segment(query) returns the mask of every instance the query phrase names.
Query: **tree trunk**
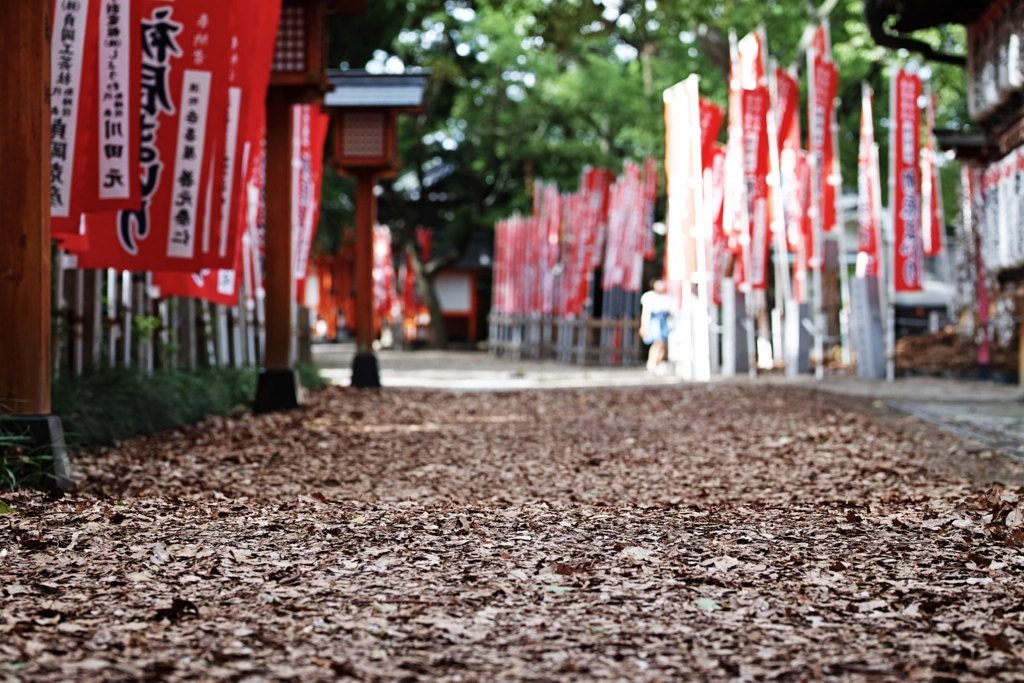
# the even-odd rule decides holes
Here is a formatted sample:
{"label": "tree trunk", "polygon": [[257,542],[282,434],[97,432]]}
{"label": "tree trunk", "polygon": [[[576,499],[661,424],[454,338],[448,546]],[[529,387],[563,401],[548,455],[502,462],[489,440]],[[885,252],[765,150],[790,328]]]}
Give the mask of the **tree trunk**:
{"label": "tree trunk", "polygon": [[447,332],[440,303],[435,291],[433,274],[428,275],[424,264],[413,239],[407,239],[405,246],[415,278],[417,290],[428,309],[430,316],[430,322],[428,346],[434,349],[446,349],[448,344]]}

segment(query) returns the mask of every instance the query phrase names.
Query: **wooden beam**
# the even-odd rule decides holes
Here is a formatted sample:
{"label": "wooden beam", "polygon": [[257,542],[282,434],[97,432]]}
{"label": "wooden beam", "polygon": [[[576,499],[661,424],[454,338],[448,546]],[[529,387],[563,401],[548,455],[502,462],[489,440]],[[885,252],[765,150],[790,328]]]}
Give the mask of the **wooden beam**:
{"label": "wooden beam", "polygon": [[265,368],[275,370],[284,370],[291,367],[294,287],[292,281],[291,188],[291,101],[286,90],[279,88],[270,88],[267,95],[266,210],[265,285],[266,337]]}
{"label": "wooden beam", "polygon": [[24,415],[44,415],[50,413],[50,291],[51,287],[49,173],[50,2],[35,0],[3,0],[0,4],[0,87],[8,106],[0,107],[0,161],[4,170],[4,188],[0,195],[0,353],[4,367],[0,375],[0,411]]}

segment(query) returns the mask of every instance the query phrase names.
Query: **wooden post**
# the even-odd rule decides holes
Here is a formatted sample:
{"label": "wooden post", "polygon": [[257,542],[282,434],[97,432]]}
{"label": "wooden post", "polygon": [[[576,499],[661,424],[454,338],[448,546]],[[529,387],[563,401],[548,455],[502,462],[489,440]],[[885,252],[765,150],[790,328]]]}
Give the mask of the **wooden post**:
{"label": "wooden post", "polygon": [[77,268],[74,272],[75,276],[71,281],[73,289],[73,307],[72,326],[73,346],[72,369],[75,376],[79,376],[83,373],[85,360],[84,351],[85,342],[84,338],[85,284],[85,271]]}
{"label": "wooden post", "polygon": [[89,270],[83,271],[84,287],[82,295],[84,303],[83,316],[83,346],[85,350],[84,367],[94,371],[100,367],[102,357],[103,319],[104,313],[102,309],[103,285],[103,270]]}
{"label": "wooden post", "polygon": [[37,446],[45,446],[54,460],[54,484],[65,488],[71,485],[66,450],[60,418],[50,415],[51,348],[50,327],[51,290],[49,101],[50,65],[50,3],[33,0],[4,0],[0,5],[0,89],[9,105],[0,108],[0,158],[6,171],[4,189],[0,194],[0,322],[0,358],[4,358],[4,370],[0,374],[0,411],[22,417],[5,420],[1,427],[30,435]]}
{"label": "wooden post", "polygon": [[357,352],[353,361],[351,386],[361,388],[380,388],[379,370],[376,357],[373,352],[374,330],[373,289],[373,229],[376,222],[377,201],[374,192],[376,172],[366,169],[361,169],[357,172],[356,207],[355,279],[356,299],[355,309],[357,340]]}
{"label": "wooden post", "polygon": [[125,368],[131,367],[133,326],[133,277],[131,271],[123,271],[121,275],[121,305],[123,313],[123,322],[120,328],[120,334],[123,346],[122,363]]}
{"label": "wooden post", "polygon": [[265,284],[266,342],[263,367],[260,373],[254,404],[254,412],[263,413],[295,408],[301,405],[300,387],[296,373],[291,367],[294,316],[293,309],[294,295],[292,253],[291,195],[291,99],[286,89],[271,86],[267,95],[266,190],[266,237]]}
{"label": "wooden post", "polygon": [[108,367],[112,368],[116,366],[118,356],[117,352],[120,335],[118,312],[118,272],[114,269],[108,269],[106,273],[107,285],[107,312],[105,326],[108,331],[108,340],[107,359]]}
{"label": "wooden post", "polygon": [[372,352],[374,335],[373,312],[373,228],[376,216],[376,202],[373,192],[375,178],[372,172],[361,171],[357,176],[356,228],[355,261],[357,352]]}

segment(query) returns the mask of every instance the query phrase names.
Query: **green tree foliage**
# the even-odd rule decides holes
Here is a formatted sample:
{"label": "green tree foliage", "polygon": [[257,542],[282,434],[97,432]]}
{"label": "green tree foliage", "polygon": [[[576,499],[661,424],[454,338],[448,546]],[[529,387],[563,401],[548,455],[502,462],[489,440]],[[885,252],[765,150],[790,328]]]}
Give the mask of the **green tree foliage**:
{"label": "green tree foliage", "polygon": [[[426,111],[403,120],[401,127],[402,172],[386,185],[380,215],[403,235],[416,224],[434,228],[443,253],[458,252],[474,235],[487,234],[496,220],[516,210],[530,211],[530,179],[555,180],[563,189],[575,188],[581,168],[589,164],[619,170],[624,159],[664,155],[662,90],[696,72],[704,95],[725,105],[728,31],[742,35],[762,24],[767,31],[769,53],[782,66],[804,71],[805,30],[810,22],[825,13],[830,21],[834,55],[840,70],[840,142],[844,186],[855,189],[861,80],[869,82],[876,94],[876,137],[887,160],[888,65],[914,61],[915,55],[890,52],[874,45],[864,21],[862,0],[830,0],[822,6],[794,0],[696,2],[692,0],[377,0],[366,17],[338,19],[331,32],[333,63],[382,71],[419,67],[433,69]],[[957,67],[931,63],[924,65],[938,97],[938,127],[969,130],[964,94],[965,74]],[[351,222],[350,184],[327,173],[320,244],[337,244],[339,227]],[[966,42],[963,27],[943,27],[914,35],[949,53],[963,53]],[[956,170],[949,166],[945,175],[947,215],[954,215]]]}

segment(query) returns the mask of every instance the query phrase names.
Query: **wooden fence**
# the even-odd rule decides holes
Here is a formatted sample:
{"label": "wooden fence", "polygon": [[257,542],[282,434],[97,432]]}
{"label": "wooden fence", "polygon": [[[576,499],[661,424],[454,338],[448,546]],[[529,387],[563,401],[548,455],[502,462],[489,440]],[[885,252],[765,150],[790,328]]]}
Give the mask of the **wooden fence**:
{"label": "wooden fence", "polygon": [[489,318],[490,329],[489,348],[491,354],[516,360],[531,359],[550,359],[579,365],[632,366],[640,364],[639,319],[602,319],[587,317],[567,319],[553,317],[492,314]]}
{"label": "wooden fence", "polygon": [[[52,337],[52,353],[54,377],[67,374],[79,375],[89,370],[115,367],[140,369],[146,372],[162,369],[194,370],[209,367],[257,368],[262,365],[265,346],[265,328],[262,296],[250,296],[241,286],[238,305],[226,306],[186,297],[155,298],[148,273],[75,268],[74,258],[59,253],[55,260]],[[296,306],[296,360],[311,361],[311,326],[307,309]]]}

